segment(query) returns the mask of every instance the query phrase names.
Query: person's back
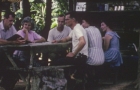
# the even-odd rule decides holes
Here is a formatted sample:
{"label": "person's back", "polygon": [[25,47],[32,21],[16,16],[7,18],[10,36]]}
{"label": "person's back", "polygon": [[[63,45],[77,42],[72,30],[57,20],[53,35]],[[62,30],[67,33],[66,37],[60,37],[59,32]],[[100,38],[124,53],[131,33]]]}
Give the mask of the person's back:
{"label": "person's back", "polygon": [[90,40],[89,44],[89,48],[95,47],[101,49],[102,49],[102,39],[99,29],[94,26],[91,26],[85,29],[90,37],[87,38]]}
{"label": "person's back", "polygon": [[119,50],[119,38],[120,38],[116,32],[108,31],[110,32],[105,33],[112,36],[112,39],[109,46],[109,49],[114,49]]}
{"label": "person's back", "polygon": [[99,30],[99,29],[94,26],[90,26],[87,28],[85,28],[86,32],[87,32],[89,45],[88,46],[88,50],[89,56],[87,62],[87,64],[92,65],[102,65],[104,62],[104,53],[102,47],[102,39],[101,34]]}

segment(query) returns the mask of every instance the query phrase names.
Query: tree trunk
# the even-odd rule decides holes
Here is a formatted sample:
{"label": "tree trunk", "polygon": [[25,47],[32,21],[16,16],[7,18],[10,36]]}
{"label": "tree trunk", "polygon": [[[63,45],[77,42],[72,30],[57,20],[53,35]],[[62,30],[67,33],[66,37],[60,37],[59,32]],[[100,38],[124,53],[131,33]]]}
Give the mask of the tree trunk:
{"label": "tree trunk", "polygon": [[41,31],[41,35],[47,40],[49,29],[50,31],[51,22],[51,18],[52,8],[51,10],[52,4],[52,0],[47,0],[46,7],[47,5],[46,10],[46,12],[45,25],[44,29]]}
{"label": "tree trunk", "polygon": [[69,11],[73,11],[74,3],[73,5],[74,1],[73,0],[69,0]]}
{"label": "tree trunk", "polygon": [[30,5],[29,0],[22,0],[23,12],[23,17],[22,18],[26,17],[27,16],[31,16],[30,9]]}
{"label": "tree trunk", "polygon": [[[51,25],[51,18],[52,8],[51,10],[52,4],[52,0],[47,0],[46,7],[46,12],[45,25],[44,29],[41,31],[41,36],[43,36],[47,41],[48,35],[48,33],[50,29]],[[42,56],[42,60],[46,63],[47,63],[48,66],[48,54],[46,53],[42,53],[43,55]]]}

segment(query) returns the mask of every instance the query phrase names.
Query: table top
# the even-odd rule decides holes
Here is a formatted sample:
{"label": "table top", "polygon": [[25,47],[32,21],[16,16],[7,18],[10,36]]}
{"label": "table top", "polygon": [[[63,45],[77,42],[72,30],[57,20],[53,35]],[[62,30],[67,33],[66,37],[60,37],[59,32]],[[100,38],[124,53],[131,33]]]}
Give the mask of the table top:
{"label": "table top", "polygon": [[18,50],[16,49],[21,50],[27,49],[25,50],[29,49],[28,50],[32,49],[33,52],[56,52],[57,51],[58,52],[62,50],[66,49],[70,46],[71,42],[70,40],[69,42],[61,43],[53,43],[49,42],[35,43],[31,43],[19,45],[0,45],[0,49],[1,48],[13,49]]}
{"label": "table top", "polygon": [[48,42],[36,43],[32,43],[17,45],[19,44],[9,45],[0,45],[0,48],[7,47],[33,47],[46,46],[52,46],[56,45],[54,46],[62,45],[66,45],[71,44],[71,41],[63,43],[56,43]]}

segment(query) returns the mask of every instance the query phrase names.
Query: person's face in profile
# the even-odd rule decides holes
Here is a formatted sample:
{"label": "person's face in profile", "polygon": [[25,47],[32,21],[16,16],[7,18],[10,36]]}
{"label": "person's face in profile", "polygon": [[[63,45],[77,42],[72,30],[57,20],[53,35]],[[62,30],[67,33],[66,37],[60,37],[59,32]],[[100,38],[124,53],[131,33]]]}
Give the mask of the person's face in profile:
{"label": "person's face in profile", "polygon": [[64,26],[65,23],[64,18],[65,20],[64,16],[62,17],[58,17],[57,24],[58,22],[58,27],[60,27],[60,28]]}
{"label": "person's face in profile", "polygon": [[9,18],[4,18],[4,25],[6,29],[9,29],[13,24],[15,19],[16,18],[12,17],[12,15],[9,15]]}
{"label": "person's face in profile", "polygon": [[72,26],[72,18],[70,18],[70,15],[66,15],[65,18],[65,24],[70,27]]}
{"label": "person's face in profile", "polygon": [[101,22],[101,27],[100,27],[104,33],[107,29],[109,27],[103,22]]}

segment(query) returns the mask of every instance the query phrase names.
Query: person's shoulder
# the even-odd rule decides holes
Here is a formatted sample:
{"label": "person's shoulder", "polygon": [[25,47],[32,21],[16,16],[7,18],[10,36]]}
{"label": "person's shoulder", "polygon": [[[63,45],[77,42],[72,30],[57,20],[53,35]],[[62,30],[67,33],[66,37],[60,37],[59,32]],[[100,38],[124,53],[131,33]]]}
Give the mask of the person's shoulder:
{"label": "person's shoulder", "polygon": [[2,22],[4,21],[1,21],[0,24],[0,25],[4,24]]}
{"label": "person's shoulder", "polygon": [[84,29],[79,23],[75,25],[74,28],[75,29]]}
{"label": "person's shoulder", "polygon": [[116,34],[112,31],[109,31],[104,34],[107,35],[114,36]]}
{"label": "person's shoulder", "polygon": [[64,26],[64,30],[72,31],[71,30],[71,28],[65,25]]}
{"label": "person's shoulder", "polygon": [[18,32],[23,32],[23,30],[22,31],[21,29],[16,32],[20,33]]}
{"label": "person's shoulder", "polygon": [[37,32],[33,30],[29,30],[29,33],[37,33]]}
{"label": "person's shoulder", "polygon": [[4,29],[3,25],[3,21],[1,21],[0,24],[0,30]]}
{"label": "person's shoulder", "polygon": [[14,30],[12,31],[17,31],[14,25],[12,25],[9,29]]}
{"label": "person's shoulder", "polygon": [[49,32],[53,32],[57,30],[57,27],[50,29]]}

